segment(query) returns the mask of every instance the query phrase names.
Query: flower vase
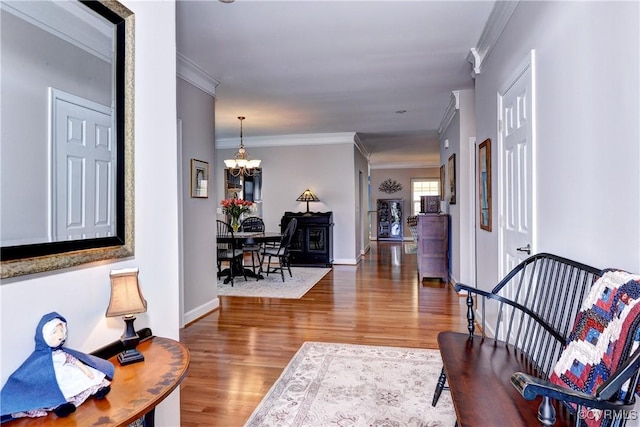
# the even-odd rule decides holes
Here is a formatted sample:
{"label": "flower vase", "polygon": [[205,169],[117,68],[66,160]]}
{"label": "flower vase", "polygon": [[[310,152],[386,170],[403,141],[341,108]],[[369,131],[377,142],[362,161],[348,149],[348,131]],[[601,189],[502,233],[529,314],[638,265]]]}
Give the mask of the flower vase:
{"label": "flower vase", "polygon": [[231,218],[231,226],[233,230],[233,232],[238,232],[238,231],[240,227],[239,217],[233,216]]}

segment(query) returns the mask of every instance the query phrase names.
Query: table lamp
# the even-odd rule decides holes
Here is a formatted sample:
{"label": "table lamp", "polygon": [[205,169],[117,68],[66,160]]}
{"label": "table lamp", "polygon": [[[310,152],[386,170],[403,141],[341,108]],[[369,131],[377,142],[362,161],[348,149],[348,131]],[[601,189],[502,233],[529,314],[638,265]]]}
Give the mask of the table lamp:
{"label": "table lamp", "polygon": [[306,189],[296,200],[297,201],[307,202],[307,209],[306,213],[309,214],[309,201],[316,202],[320,201],[318,197],[313,193],[312,193],[310,189]]}
{"label": "table lamp", "polygon": [[121,366],[139,362],[144,361],[144,357],[141,353],[137,351],[136,347],[140,340],[135,330],[134,326],[135,314],[142,313],[147,311],[147,304],[141,293],[138,282],[138,268],[125,268],[127,269],[113,270],[110,273],[111,285],[111,298],[106,313],[106,317],[113,317],[122,316],[126,325],[124,334],[121,337],[121,342],[125,350],[118,355],[118,360]]}

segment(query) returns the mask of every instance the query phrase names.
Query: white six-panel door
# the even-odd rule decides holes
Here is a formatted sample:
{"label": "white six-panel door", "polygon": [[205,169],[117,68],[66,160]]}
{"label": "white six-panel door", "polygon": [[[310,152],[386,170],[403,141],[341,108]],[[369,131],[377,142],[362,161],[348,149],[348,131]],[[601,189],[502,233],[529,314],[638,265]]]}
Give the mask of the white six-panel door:
{"label": "white six-panel door", "polygon": [[[503,277],[519,263],[534,252],[534,224],[533,211],[534,191],[533,184],[534,154],[533,85],[534,51],[520,68],[513,79],[505,85],[498,97],[500,126],[499,139],[499,225],[500,277]],[[500,335],[500,339],[508,338]],[[501,335],[505,332],[503,328]]]}
{"label": "white six-panel door", "polygon": [[114,144],[112,117],[110,108],[52,88],[51,93],[52,124],[51,128],[52,160],[52,238],[56,241],[115,236],[115,207],[113,198],[115,182],[115,164],[116,148]]}
{"label": "white six-panel door", "polygon": [[533,252],[533,112],[532,60],[525,63],[517,76],[499,97],[500,117],[501,122],[499,171],[500,201],[501,248],[502,258],[501,272],[503,276],[528,255],[525,248],[529,248]]}

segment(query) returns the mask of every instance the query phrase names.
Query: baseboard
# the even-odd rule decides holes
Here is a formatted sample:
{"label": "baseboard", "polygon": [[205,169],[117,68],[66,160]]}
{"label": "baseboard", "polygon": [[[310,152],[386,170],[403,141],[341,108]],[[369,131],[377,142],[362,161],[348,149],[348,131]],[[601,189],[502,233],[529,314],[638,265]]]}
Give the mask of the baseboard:
{"label": "baseboard", "polygon": [[204,304],[184,314],[184,320],[185,326],[197,320],[201,317],[219,308],[220,304],[220,300],[217,296],[215,299]]}
{"label": "baseboard", "polygon": [[358,260],[354,258],[349,258],[347,259],[335,259],[333,260],[333,264],[346,265],[356,265],[358,264]]}

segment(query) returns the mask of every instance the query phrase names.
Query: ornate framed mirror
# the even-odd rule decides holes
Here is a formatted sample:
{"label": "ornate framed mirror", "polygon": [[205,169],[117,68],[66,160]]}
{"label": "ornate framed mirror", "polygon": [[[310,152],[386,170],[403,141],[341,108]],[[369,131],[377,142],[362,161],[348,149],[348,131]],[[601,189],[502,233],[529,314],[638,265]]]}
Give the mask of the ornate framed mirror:
{"label": "ornate framed mirror", "polygon": [[2,60],[0,67],[2,99],[0,107],[2,126],[0,130],[0,238],[1,278],[6,278],[64,268],[95,261],[133,256],[134,249],[134,14],[118,1],[48,1],[1,1],[0,6],[0,21]]}

